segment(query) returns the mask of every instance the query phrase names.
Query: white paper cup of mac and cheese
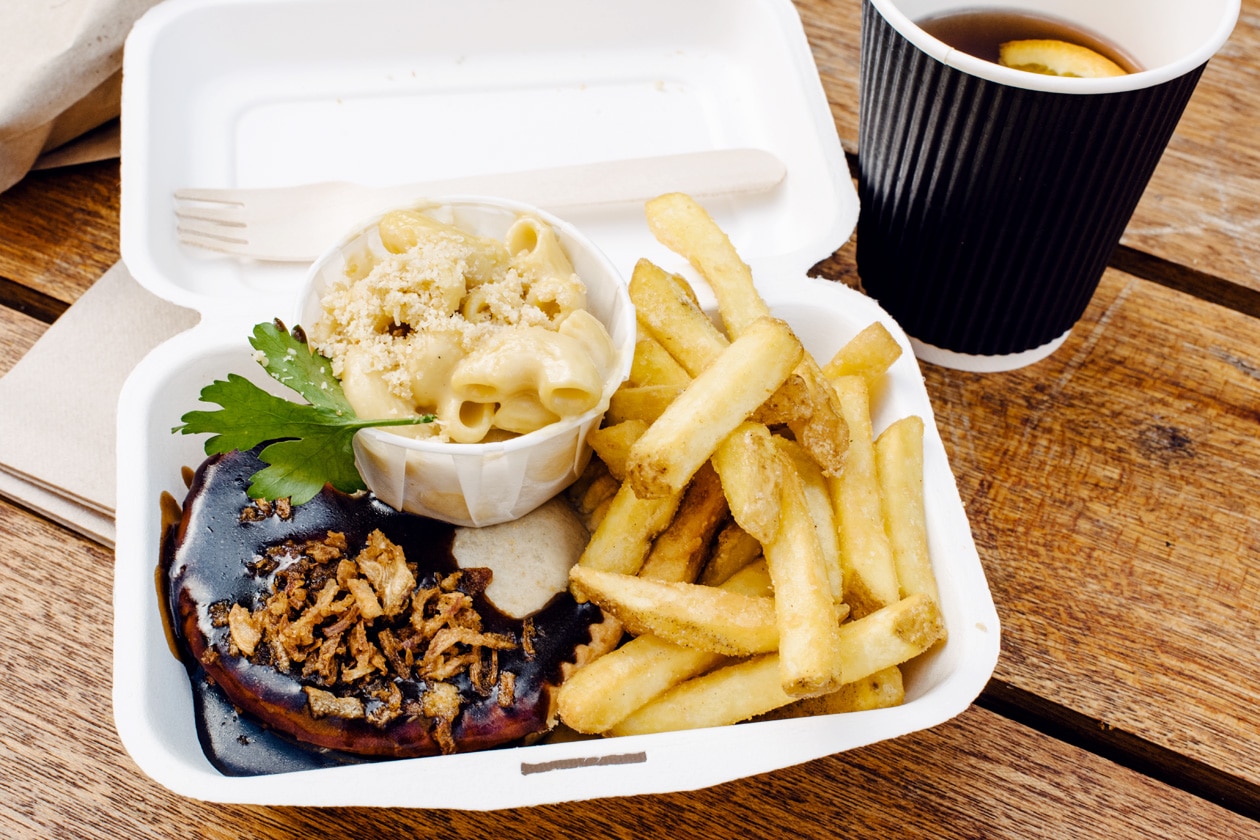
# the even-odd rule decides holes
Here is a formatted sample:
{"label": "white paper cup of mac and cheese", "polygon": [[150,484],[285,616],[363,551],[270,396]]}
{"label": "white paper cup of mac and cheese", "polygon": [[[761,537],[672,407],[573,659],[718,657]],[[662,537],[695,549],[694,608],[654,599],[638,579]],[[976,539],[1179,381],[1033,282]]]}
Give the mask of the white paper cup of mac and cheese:
{"label": "white paper cup of mac and cheese", "polygon": [[309,271],[299,319],[312,345],[329,358],[357,415],[367,418],[425,417],[419,425],[368,428],[354,436],[355,461],[367,486],[380,499],[394,508],[464,526],[484,526],[517,519],[559,493],[579,476],[590,458],[587,434],[598,426],[613,393],[629,374],[636,335],[635,316],[623,279],[601,251],[569,224],[537,208],[493,198],[457,197],[421,201],[365,222],[317,260]]}

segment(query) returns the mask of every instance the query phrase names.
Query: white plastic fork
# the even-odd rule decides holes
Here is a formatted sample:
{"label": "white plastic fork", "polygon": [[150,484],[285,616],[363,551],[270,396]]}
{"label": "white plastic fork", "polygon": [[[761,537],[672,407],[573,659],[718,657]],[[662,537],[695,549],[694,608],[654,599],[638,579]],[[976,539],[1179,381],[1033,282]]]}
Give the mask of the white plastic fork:
{"label": "white plastic fork", "polygon": [[251,189],[181,189],[174,192],[179,240],[185,244],[241,258],[269,261],[310,262],[347,232],[350,225],[401,204],[444,195],[487,195],[516,200],[552,211],[638,202],[675,190],[699,197],[740,195],[768,191],[781,182],[787,170],[775,155],[758,149],[731,149],[612,161],[519,172],[475,176],[386,187],[371,187],[345,182],[326,182],[287,187]]}

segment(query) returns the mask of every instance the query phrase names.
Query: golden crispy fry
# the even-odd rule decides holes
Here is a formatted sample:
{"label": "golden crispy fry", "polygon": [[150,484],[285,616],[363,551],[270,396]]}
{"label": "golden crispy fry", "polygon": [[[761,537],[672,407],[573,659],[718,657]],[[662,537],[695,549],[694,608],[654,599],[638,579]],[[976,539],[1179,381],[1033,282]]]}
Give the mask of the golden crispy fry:
{"label": "golden crispy fry", "polygon": [[766,425],[783,425],[806,420],[812,411],[808,386],[803,378],[796,373],[792,373],[776,392],[751,415],[750,419]]}
{"label": "golden crispy fry", "polygon": [[606,466],[610,474],[618,480],[625,480],[625,466],[630,446],[647,430],[649,423],[640,419],[630,419],[594,430],[588,436],[588,442],[597,456]]}
{"label": "golden crispy fry", "polygon": [[785,693],[794,697],[814,696],[836,690],[844,681],[837,649],[839,628],[825,559],[806,499],[802,480],[794,467],[789,463],[783,471],[780,498],[781,507],[779,532],[773,541],[763,545],[773,585],[776,622],[779,632],[779,651],[782,687]]}
{"label": "golden crispy fry", "polygon": [[[741,259],[727,236],[692,197],[673,192],[649,201],[646,208],[649,228],[660,242],[689,261],[710,285],[717,299],[719,312],[729,335],[737,339],[759,319],[770,315],[770,310],[756,288],[749,267]],[[806,356],[797,371],[802,383],[789,380],[785,389],[757,419],[769,423],[794,421],[793,431],[829,474],[838,474],[842,467],[847,438],[844,421],[819,367],[812,357]]]}
{"label": "golden crispy fry", "polygon": [[866,616],[840,625],[839,653],[843,666],[846,683],[862,679],[893,665],[899,665],[919,655],[946,638],[946,629],[937,603],[925,595],[917,594],[905,598]]}
{"label": "golden crispy fry", "polygon": [[614,493],[598,503],[587,517],[585,522],[588,532],[593,532],[597,530],[611,508],[616,496],[615,490]]}
{"label": "golden crispy fry", "polygon": [[797,699],[783,692],[779,679],[779,657],[775,654],[767,654],[727,665],[676,685],[635,710],[609,730],[609,735],[632,735],[727,725],[737,723],[786,705]]}
{"label": "golden crispy fry", "polygon": [[773,597],[773,587],[767,563],[764,558],[758,558],[732,574],[719,587],[725,590],[752,597]]}
{"label": "golden crispy fry", "polygon": [[665,410],[683,391],[683,386],[675,385],[628,386],[624,385],[613,393],[605,417],[608,423],[617,424],[632,420],[641,420],[648,424],[655,422]]}
{"label": "golden crispy fry", "polygon": [[885,531],[872,442],[868,392],[862,377],[848,376],[836,380],[835,384],[849,429],[850,437],[844,472],[838,477],[828,478],[840,535],[844,595],[855,615],[860,617],[898,600],[900,595],[891,545]]}
{"label": "golden crispy fry", "polygon": [[[784,707],[798,699],[784,692],[780,680],[780,656],[773,653],[729,664],[679,684],[646,703],[609,730],[610,735],[642,734],[732,724]],[[918,594],[863,618],[843,625],[837,653],[851,679],[846,679],[845,685],[869,679],[920,654],[945,638],[945,629],[934,601]],[[898,694],[895,686],[878,687],[876,695]]]}
{"label": "golden crispy fry", "polygon": [[714,452],[725,437],[732,431],[783,382],[805,352],[786,323],[766,317],[753,323],[680,394],[632,447],[627,468],[628,480],[641,497],[646,498],[676,493]]}
{"label": "golden crispy fry", "polygon": [[877,382],[902,353],[902,348],[883,324],[877,321],[865,328],[844,345],[822,369],[824,376],[833,381],[843,376],[856,375],[863,377],[869,389],[873,391]]}
{"label": "golden crispy fry", "polygon": [[638,260],[629,284],[629,294],[636,308],[640,326],[654,339],[694,378],[722,353],[729,341],[698,306],[685,281],[670,274],[647,260]]}
{"label": "golden crispy fry", "polygon": [[[697,375],[716,359],[730,343],[682,289],[689,289],[684,279],[667,273],[644,259],[636,268],[630,284],[630,294],[638,310],[640,324],[690,373]],[[812,358],[806,357],[791,376],[753,413],[752,420],[767,424],[792,424],[793,430],[828,473],[838,473],[842,468],[848,433],[833,391]]]}
{"label": "golden crispy fry", "polygon": [[801,380],[806,405],[802,415],[787,422],[797,440],[810,454],[826,475],[835,476],[843,472],[850,434],[839,399],[830,382],[825,378],[812,358],[808,357],[797,367],[795,376]]}
{"label": "golden crispy fry", "polygon": [[598,477],[587,483],[581,489],[577,488],[569,495],[579,516],[591,527],[589,523],[590,518],[596,509],[613,498],[620,487],[620,481],[605,469]]}
{"label": "golden crispy fry", "polygon": [[635,635],[653,635],[676,644],[734,656],[743,656],[775,650],[779,641],[775,621],[774,599],[761,597],[750,597],[718,588],[695,584],[657,581],[635,576],[598,571],[578,565],[570,571],[570,587],[575,596],[592,601],[611,614]]}
{"label": "golden crispy fry", "polygon": [[892,423],[875,441],[876,464],[881,490],[886,531],[890,539],[902,598],[914,594],[925,594],[939,603],[938,589],[930,558],[927,535],[923,485],[923,420],[916,416],[909,416]]}
{"label": "golden crispy fry", "polygon": [[[557,697],[558,714],[564,723],[577,731],[592,734],[606,731],[637,708],[674,685],[729,661],[727,656],[677,645],[650,635],[639,636],[578,670],[562,684]],[[749,565],[725,584],[721,589],[753,597],[768,595],[770,591],[769,573],[763,560]]]}
{"label": "golden crispy fry", "polygon": [[672,193],[647,203],[648,224],[660,242],[687,259],[713,289],[726,334],[703,312],[686,280],[641,259],[631,279],[630,294],[638,312],[640,335],[630,379],[615,395],[605,423],[590,439],[607,474],[584,476],[571,496],[596,527],[589,546],[569,577],[574,597],[593,601],[638,637],[572,675],[558,694],[559,714],[571,728],[587,733],[626,734],[725,724],[765,715],[780,717],[880,708],[904,701],[900,665],[946,638],[926,544],[922,472],[922,420],[907,417],[872,441],[870,393],[903,350],[881,324],[871,324],[820,368],[785,324],[774,319],[728,237],[693,199]]}
{"label": "golden crispy fry", "polygon": [[[611,485],[613,489],[608,495],[615,491],[619,480],[611,475],[605,462],[597,458],[593,458],[588,461],[587,466],[574,482],[565,490],[565,494],[580,512],[585,515],[603,495],[600,491],[594,489],[598,484]],[[595,493],[595,503],[587,504],[586,499],[587,493]]]}
{"label": "golden crispy fry", "polygon": [[643,635],[630,640],[620,647],[579,669],[562,684],[557,695],[557,710],[561,721],[576,731],[589,734],[606,732],[636,709],[671,687],[728,661],[724,655],[677,645],[650,635]]}
{"label": "golden crispy fry", "polygon": [[648,335],[640,335],[636,343],[629,380],[633,385],[667,385],[684,386],[693,378],[660,343]]}
{"label": "golden crispy fry", "polygon": [[741,528],[762,545],[774,539],[779,530],[780,488],[783,465],[769,430],[763,425],[746,421],[724,439],[712,457],[712,463],[720,477],[732,515]]}
{"label": "golden crispy fry", "polygon": [[764,715],[761,719],[777,719],[852,712],[897,706],[904,702],[904,689],[901,671],[897,666],[891,666],[862,679],[847,683],[831,694],[802,699]]}
{"label": "golden crispy fry", "polygon": [[623,483],[615,494],[594,530],[588,545],[579,559],[579,565],[593,569],[630,575],[637,574],[647,556],[654,538],[670,524],[681,499],[681,493],[650,499],[639,499],[628,483]]}
{"label": "golden crispy fry", "polygon": [[720,585],[736,573],[761,556],[761,544],[734,521],[729,521],[718,533],[715,539],[713,549],[700,575],[699,582],[706,585]]}
{"label": "golden crispy fry", "polygon": [[801,479],[810,516],[816,530],[826,567],[828,581],[834,602],[843,603],[843,580],[840,560],[839,535],[834,516],[834,511],[827,479],[818,463],[796,441],[776,436],[775,441],[780,451],[794,466]]}
{"label": "golden crispy fry", "polygon": [[716,530],[727,518],[729,511],[719,478],[711,466],[706,464],[700,468],[687,488],[672,523],[656,539],[639,573],[641,577],[665,581],[693,582],[704,564],[709,544]]}
{"label": "golden crispy fry", "polygon": [[755,321],[770,314],[767,306],[755,289],[750,268],[741,259],[727,236],[700,205],[691,197],[679,192],[660,196],[647,202],[646,211],[649,228],[660,243],[688,260],[705,279],[714,291],[723,323],[731,337],[738,337]]}

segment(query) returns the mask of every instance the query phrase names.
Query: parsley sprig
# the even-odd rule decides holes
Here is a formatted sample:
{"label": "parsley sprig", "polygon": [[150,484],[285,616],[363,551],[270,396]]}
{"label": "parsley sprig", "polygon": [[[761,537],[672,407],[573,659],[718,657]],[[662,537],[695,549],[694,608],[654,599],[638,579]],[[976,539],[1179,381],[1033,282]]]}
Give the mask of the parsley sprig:
{"label": "parsley sprig", "polygon": [[359,418],[348,402],[328,360],[308,345],[299,327],[292,333],[278,321],[256,325],[250,343],[268,374],[306,399],[305,405],[273,395],[239,374],[228,374],[227,380],[216,380],[201,390],[199,400],[221,406],[220,410],[187,412],[172,432],[186,434],[211,433],[205,444],[206,455],[250,449],[269,442],[258,455],[267,466],[251,476],[250,497],[274,500],[288,497],[294,505],[311,500],[327,483],[346,493],[367,489],[354,463],[352,440],[358,430],[370,427],[409,425],[434,421],[431,415],[386,420]]}

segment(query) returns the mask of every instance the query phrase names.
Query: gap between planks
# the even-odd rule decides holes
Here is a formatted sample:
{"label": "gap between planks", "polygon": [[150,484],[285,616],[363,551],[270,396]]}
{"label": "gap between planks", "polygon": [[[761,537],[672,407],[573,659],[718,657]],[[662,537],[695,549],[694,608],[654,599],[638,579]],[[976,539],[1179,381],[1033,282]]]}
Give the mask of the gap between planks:
{"label": "gap between planks", "polygon": [[1000,680],[992,679],[975,702],[977,706],[1146,776],[1222,807],[1248,819],[1260,821],[1260,786],[1090,717]]}

